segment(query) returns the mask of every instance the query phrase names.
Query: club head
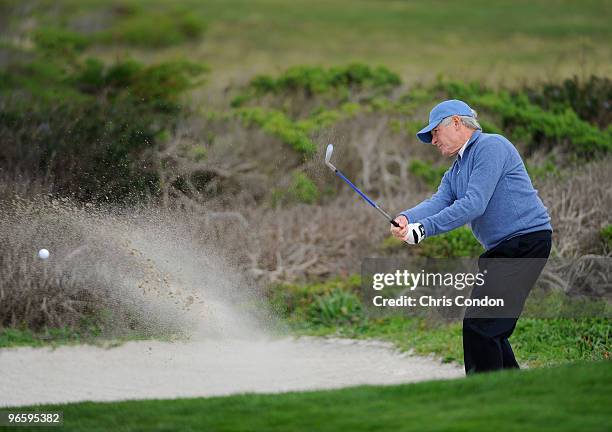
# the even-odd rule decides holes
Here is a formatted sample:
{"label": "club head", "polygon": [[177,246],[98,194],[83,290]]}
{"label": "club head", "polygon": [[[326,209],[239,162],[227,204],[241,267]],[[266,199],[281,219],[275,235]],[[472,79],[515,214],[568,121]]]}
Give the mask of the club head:
{"label": "club head", "polygon": [[330,162],[331,157],[333,152],[333,146],[332,144],[328,144],[326,151],[325,158],[325,163],[330,169],[335,170],[335,168]]}

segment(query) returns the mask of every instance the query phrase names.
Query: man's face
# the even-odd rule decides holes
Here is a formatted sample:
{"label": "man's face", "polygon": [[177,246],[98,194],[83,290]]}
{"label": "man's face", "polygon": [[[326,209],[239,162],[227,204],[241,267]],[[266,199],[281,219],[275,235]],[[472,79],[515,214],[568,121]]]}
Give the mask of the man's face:
{"label": "man's face", "polygon": [[448,125],[444,126],[445,120],[443,121],[431,131],[432,137],[432,143],[440,152],[443,156],[448,157],[456,154],[464,143],[459,132],[459,119],[454,116]]}

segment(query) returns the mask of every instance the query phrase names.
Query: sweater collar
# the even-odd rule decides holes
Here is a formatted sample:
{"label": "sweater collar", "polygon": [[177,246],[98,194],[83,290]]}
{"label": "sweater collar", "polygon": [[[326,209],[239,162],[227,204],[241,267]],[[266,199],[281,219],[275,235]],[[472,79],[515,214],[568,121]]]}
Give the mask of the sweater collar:
{"label": "sweater collar", "polygon": [[471,144],[477,140],[481,133],[481,129],[480,131],[479,129],[474,131],[470,138],[466,142],[459,151],[458,154],[458,159],[462,158],[465,151]]}

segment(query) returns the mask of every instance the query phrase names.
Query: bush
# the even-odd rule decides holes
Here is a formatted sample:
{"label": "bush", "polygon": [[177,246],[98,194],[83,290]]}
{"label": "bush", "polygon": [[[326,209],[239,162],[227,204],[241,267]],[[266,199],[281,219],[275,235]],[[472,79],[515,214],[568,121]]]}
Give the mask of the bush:
{"label": "bush", "polygon": [[[67,81],[73,72],[66,64],[48,59],[37,57],[31,61],[9,64],[0,74],[0,98],[11,102],[8,108],[15,107],[23,111],[34,109],[43,105],[47,106],[58,101],[66,102],[78,100],[82,101],[87,98],[77,89],[73,86],[68,84]],[[17,93],[18,97],[9,98],[13,94]]]}
{"label": "bush", "polygon": [[555,161],[555,157],[550,156],[546,158],[543,164],[539,165],[534,165],[527,163],[525,163],[526,168],[531,178],[534,179],[543,178],[549,175],[558,175],[559,173],[558,165]]}
{"label": "bush", "polygon": [[305,119],[297,121],[296,124],[300,129],[310,133],[318,131],[324,128],[332,126],[340,120],[348,115],[351,115],[355,113],[354,108],[350,108],[346,107],[347,111],[328,110],[322,109],[315,112],[309,117]]}
{"label": "bush", "polygon": [[301,120],[294,120],[282,111],[272,109],[266,110],[260,107],[243,107],[234,111],[234,116],[238,117],[246,127],[254,125],[261,127],[266,132],[277,137],[283,142],[306,157],[314,155],[317,150],[316,144],[311,140],[310,135],[332,126],[341,120],[353,116],[358,112],[353,105],[345,104],[338,110],[317,109],[308,117]]}
{"label": "bush", "polygon": [[600,237],[603,244],[604,251],[607,253],[612,252],[612,224],[610,224],[600,230]]}
{"label": "bush", "polygon": [[[48,60],[45,67],[41,61],[25,65],[13,65],[6,73],[14,87],[0,88],[0,95],[8,102],[0,114],[0,129],[5,143],[0,150],[0,162],[9,173],[14,166],[27,171],[33,179],[43,173],[54,182],[54,192],[86,200],[118,201],[157,194],[158,184],[157,168],[153,159],[158,133],[173,127],[181,110],[179,98],[185,90],[196,84],[193,79],[204,70],[201,66],[186,62],[175,62],[146,66],[130,60],[106,66],[94,59],[63,68]],[[44,86],[45,90],[40,96],[37,89]]]}
{"label": "bush", "polygon": [[426,162],[416,159],[411,161],[409,167],[409,171],[417,177],[421,179],[428,185],[433,188],[437,188],[444,174],[448,168],[444,167],[435,167],[430,163]]}
{"label": "bush", "polygon": [[562,111],[568,107],[572,108],[582,120],[596,124],[601,128],[605,128],[612,123],[612,112],[609,107],[612,99],[612,81],[607,77],[599,77],[591,75],[588,80],[582,81],[576,76],[565,80],[561,83],[546,83],[540,88],[526,87],[525,91],[532,102],[547,110],[556,111]]}
{"label": "bush", "polygon": [[77,73],[68,78],[81,92],[94,95],[103,93],[109,99],[126,98],[131,98],[133,102],[141,105],[148,104],[154,109],[165,111],[176,111],[180,108],[179,103],[179,96],[188,89],[199,83],[193,79],[207,70],[203,65],[186,61],[168,62],[146,66],[132,60],[118,62],[109,67],[105,67],[99,60],[89,58]]}
{"label": "bush", "polygon": [[169,11],[165,12],[144,13],[134,11],[123,18],[110,29],[95,34],[95,41],[103,43],[116,43],[151,48],[159,48],[176,45],[200,38],[206,30],[206,26],[201,18],[190,12]]}
{"label": "bush", "polygon": [[316,325],[329,326],[348,324],[353,324],[361,322],[365,319],[365,316],[361,302],[355,294],[340,289],[336,289],[325,295],[318,297],[310,306],[308,315],[310,322]]}
{"label": "bush", "polygon": [[82,51],[91,44],[91,39],[87,36],[79,33],[64,29],[52,27],[42,27],[35,31],[33,35],[33,40],[40,52],[50,55],[67,55],[69,56]]}
{"label": "bush", "polygon": [[428,238],[422,243],[420,250],[421,254],[428,257],[437,258],[467,257],[474,257],[478,256],[484,252],[483,248],[473,235],[471,231],[468,227],[461,227],[441,235]]}
{"label": "bush", "polygon": [[297,124],[280,111],[273,110],[267,111],[261,108],[241,108],[235,113],[245,125],[249,126],[253,124],[260,126],[265,131],[281,139],[281,141],[287,144],[296,151],[307,156],[313,155],[316,151],[316,146],[310,139],[307,134],[309,132],[307,127],[303,124]]}
{"label": "bush", "polygon": [[231,103],[233,107],[242,106],[249,101],[254,98],[269,94],[288,96],[301,94],[308,98],[312,98],[316,96],[325,96],[345,100],[353,93],[368,90],[372,93],[370,97],[377,94],[383,94],[402,83],[398,75],[381,66],[374,68],[364,64],[354,63],[346,66],[332,67],[328,69],[314,66],[298,66],[290,68],[277,78],[266,75],[259,75],[252,80],[243,94],[236,96]]}
{"label": "bush", "polygon": [[312,305],[316,302],[317,299],[338,290],[348,293],[354,294],[360,289],[361,279],[360,275],[355,274],[345,278],[338,277],[321,282],[299,283],[294,284],[288,283],[284,283],[273,285],[268,288],[268,297],[274,309],[284,317],[298,320],[307,318]]}
{"label": "bush", "polygon": [[293,182],[289,189],[289,194],[298,202],[312,204],[318,200],[319,196],[319,192],[317,187],[307,175],[301,172],[296,172],[293,178]]}
{"label": "bush", "polygon": [[487,133],[503,135],[504,131],[499,127],[490,121],[479,118],[478,120],[481,126],[484,133]]}
{"label": "bush", "polygon": [[272,197],[273,205],[292,203],[298,203],[313,204],[318,201],[320,194],[318,188],[306,174],[302,172],[295,172],[293,175],[292,184],[285,190],[279,189],[273,190]]}
{"label": "bush", "polygon": [[251,86],[257,94],[292,92],[300,91],[310,96],[336,90],[355,88],[372,88],[386,90],[398,86],[401,82],[399,76],[384,67],[371,68],[365,64],[354,63],[347,66],[326,68],[307,66],[297,66],[289,69],[279,77],[275,79],[265,75],[259,76],[252,80]]}
{"label": "bush", "polygon": [[435,87],[446,93],[449,97],[463,99],[471,105],[480,109],[484,109],[500,117],[503,129],[508,131],[514,139],[525,141],[530,150],[540,147],[546,148],[553,145],[567,146],[572,152],[580,157],[593,158],[596,154],[612,151],[612,127],[602,131],[595,126],[581,119],[570,106],[562,106],[554,111],[549,111],[531,102],[525,92],[512,93],[502,90],[495,92],[486,88],[478,83],[465,84],[458,82],[441,82]]}
{"label": "bush", "polygon": [[388,236],[380,243],[379,250],[386,253],[392,253],[397,252],[405,248],[405,242],[393,236]]}
{"label": "bush", "polygon": [[[66,104],[51,110],[42,110],[27,114],[13,111],[0,116],[0,130],[9,132],[5,135],[7,146],[1,151],[4,161],[19,161],[22,167],[27,164],[33,178],[37,178],[42,172],[52,176],[54,192],[64,195],[71,195],[85,201],[93,200],[116,201],[145,194],[155,194],[157,187],[157,175],[150,160],[141,156],[142,152],[154,146],[154,134],[150,117],[143,116],[142,110],[127,104],[116,107],[104,105]],[[19,147],[21,140],[28,140],[28,149]]]}

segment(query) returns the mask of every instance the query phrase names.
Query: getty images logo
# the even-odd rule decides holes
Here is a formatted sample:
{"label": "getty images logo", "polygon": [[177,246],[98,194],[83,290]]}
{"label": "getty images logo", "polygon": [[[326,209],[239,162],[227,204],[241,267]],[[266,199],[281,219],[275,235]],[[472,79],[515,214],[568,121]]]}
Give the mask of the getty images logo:
{"label": "getty images logo", "polygon": [[392,273],[375,273],[372,277],[372,288],[378,291],[382,290],[386,287],[402,287],[409,288],[412,292],[418,287],[424,287],[437,286],[452,287],[458,290],[462,290],[472,285],[481,286],[485,283],[484,277],[487,271],[475,273],[450,273],[428,272],[424,270],[415,273],[407,270],[397,270]]}

